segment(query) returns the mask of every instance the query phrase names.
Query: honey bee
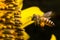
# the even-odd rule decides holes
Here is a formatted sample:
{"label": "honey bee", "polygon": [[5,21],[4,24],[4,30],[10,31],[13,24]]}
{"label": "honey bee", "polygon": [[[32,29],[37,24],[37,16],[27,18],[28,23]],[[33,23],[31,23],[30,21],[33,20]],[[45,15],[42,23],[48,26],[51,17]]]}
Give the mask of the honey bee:
{"label": "honey bee", "polygon": [[33,18],[33,19],[35,22],[35,24],[40,25],[42,27],[44,27],[46,25],[50,26],[50,27],[55,25],[53,21],[50,20],[52,13],[52,11],[50,11],[46,13],[42,16],[36,15],[34,13]]}

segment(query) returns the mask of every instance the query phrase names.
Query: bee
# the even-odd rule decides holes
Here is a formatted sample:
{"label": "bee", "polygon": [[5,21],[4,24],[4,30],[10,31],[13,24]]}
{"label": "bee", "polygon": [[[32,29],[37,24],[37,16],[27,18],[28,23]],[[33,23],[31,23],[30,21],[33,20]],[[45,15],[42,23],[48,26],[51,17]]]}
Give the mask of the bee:
{"label": "bee", "polygon": [[53,21],[50,20],[51,16],[53,15],[52,12],[53,11],[48,11],[50,12],[46,12],[43,16],[35,15],[34,13],[32,20],[36,21],[35,22],[35,24],[40,25],[42,27],[44,27],[46,25],[50,27],[55,25]]}

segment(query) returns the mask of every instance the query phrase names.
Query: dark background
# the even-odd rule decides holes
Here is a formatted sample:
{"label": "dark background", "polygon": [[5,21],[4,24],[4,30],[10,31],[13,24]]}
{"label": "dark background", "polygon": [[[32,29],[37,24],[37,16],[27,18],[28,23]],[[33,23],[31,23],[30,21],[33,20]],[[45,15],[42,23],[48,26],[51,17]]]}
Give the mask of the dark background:
{"label": "dark background", "polygon": [[51,34],[55,34],[55,35],[57,39],[58,40],[60,40],[60,0],[24,0],[23,4],[24,2],[23,9],[22,10],[26,8],[34,6],[38,6],[43,12],[53,11],[55,13],[55,17],[54,15],[51,19],[55,24],[55,26],[51,28],[52,27],[45,26],[45,28],[43,29],[38,26],[35,26],[34,23],[25,28],[27,33],[32,37],[28,40],[49,40],[51,36]]}

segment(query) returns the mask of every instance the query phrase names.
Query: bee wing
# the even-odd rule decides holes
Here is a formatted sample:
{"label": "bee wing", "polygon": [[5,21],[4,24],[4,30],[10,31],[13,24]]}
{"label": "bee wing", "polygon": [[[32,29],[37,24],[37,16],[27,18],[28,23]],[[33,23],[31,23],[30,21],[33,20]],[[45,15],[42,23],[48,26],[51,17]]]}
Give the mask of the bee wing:
{"label": "bee wing", "polygon": [[49,19],[51,18],[52,12],[53,11],[50,11],[46,13],[45,12],[44,17],[45,17]]}

